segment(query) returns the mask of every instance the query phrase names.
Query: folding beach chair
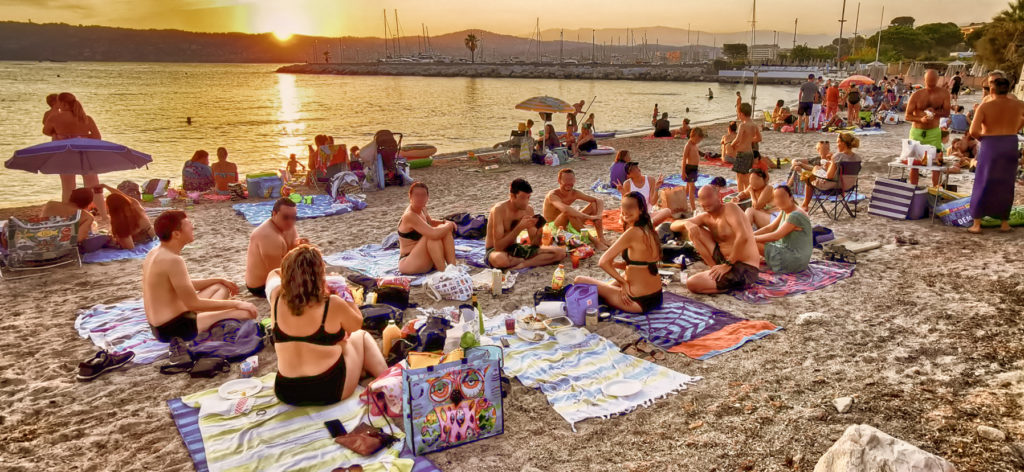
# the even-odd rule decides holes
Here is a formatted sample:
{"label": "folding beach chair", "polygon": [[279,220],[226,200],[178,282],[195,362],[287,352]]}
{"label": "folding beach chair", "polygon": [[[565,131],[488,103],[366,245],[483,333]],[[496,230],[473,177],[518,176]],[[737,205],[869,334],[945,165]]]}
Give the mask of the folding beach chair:
{"label": "folding beach chair", "polygon": [[764,110],[764,120],[762,126],[762,130],[773,129],[774,122],[771,111]]}
{"label": "folding beach chair", "polygon": [[[859,198],[859,175],[862,166],[862,162],[840,162],[838,171],[835,179],[818,179],[830,181],[836,183],[836,187],[828,189],[820,189],[814,186],[814,181],[808,182],[805,190],[812,193],[812,201],[809,213],[813,213],[817,209],[821,209],[831,220],[837,220],[840,215],[840,209],[844,210],[854,219],[858,210]],[[843,183],[852,179],[853,183],[847,188],[843,189]]]}
{"label": "folding beach chair", "polygon": [[0,262],[0,278],[15,279],[40,274],[41,270],[68,264],[76,264],[81,269],[81,259],[77,242],[80,213],[71,218],[54,218],[26,221],[11,217],[3,231],[7,238],[8,255]]}

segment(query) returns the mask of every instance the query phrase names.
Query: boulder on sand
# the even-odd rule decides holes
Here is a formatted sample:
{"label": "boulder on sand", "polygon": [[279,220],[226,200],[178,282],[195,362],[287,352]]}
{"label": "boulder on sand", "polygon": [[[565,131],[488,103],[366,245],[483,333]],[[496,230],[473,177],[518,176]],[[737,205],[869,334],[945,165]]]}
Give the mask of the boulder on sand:
{"label": "boulder on sand", "polygon": [[862,472],[881,471],[906,472],[956,472],[955,466],[943,459],[920,449],[906,442],[891,436],[869,425],[850,425],[840,438],[819,460],[814,468],[814,472]]}

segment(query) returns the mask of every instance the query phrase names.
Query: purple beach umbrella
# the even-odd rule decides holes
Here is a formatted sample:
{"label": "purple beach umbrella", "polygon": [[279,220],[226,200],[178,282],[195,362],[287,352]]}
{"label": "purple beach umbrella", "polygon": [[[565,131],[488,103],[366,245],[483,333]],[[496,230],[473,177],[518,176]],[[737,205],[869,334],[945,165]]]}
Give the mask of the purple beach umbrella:
{"label": "purple beach umbrella", "polygon": [[112,142],[86,138],[73,138],[43,143],[16,151],[4,164],[6,168],[44,174],[96,174],[141,168],[152,161],[152,156]]}

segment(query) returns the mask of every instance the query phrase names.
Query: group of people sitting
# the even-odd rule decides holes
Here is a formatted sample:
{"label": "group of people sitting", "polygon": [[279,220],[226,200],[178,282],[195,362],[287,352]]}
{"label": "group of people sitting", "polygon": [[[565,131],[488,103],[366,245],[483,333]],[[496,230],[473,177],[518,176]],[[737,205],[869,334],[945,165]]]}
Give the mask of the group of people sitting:
{"label": "group of people sitting", "polygon": [[236,163],[228,161],[228,153],[225,147],[218,147],[217,152],[217,162],[210,164],[209,153],[204,150],[197,150],[189,160],[185,162],[182,171],[183,190],[188,191],[204,192],[213,190],[220,195],[229,195],[229,185],[240,181]]}
{"label": "group of people sitting", "polygon": [[558,148],[564,148],[575,158],[586,160],[585,154],[598,149],[595,133],[594,123],[595,117],[591,112],[579,127],[575,116],[582,113],[582,101],[574,105],[576,111],[566,114],[571,118],[567,118],[566,131],[560,135],[556,131],[553,124],[547,121],[536,139],[532,136],[534,123],[532,119],[526,122],[526,136],[531,147],[531,157],[535,163],[544,164],[544,159],[548,151]]}

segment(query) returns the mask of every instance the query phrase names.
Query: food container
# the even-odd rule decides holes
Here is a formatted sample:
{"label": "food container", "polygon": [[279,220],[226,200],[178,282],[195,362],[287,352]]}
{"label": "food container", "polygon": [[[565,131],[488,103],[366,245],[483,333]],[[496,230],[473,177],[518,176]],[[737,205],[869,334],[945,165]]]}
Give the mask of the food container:
{"label": "food container", "polygon": [[564,316],[560,316],[546,320],[543,323],[545,328],[551,331],[554,331],[567,328],[573,326],[572,321],[568,317]]}

